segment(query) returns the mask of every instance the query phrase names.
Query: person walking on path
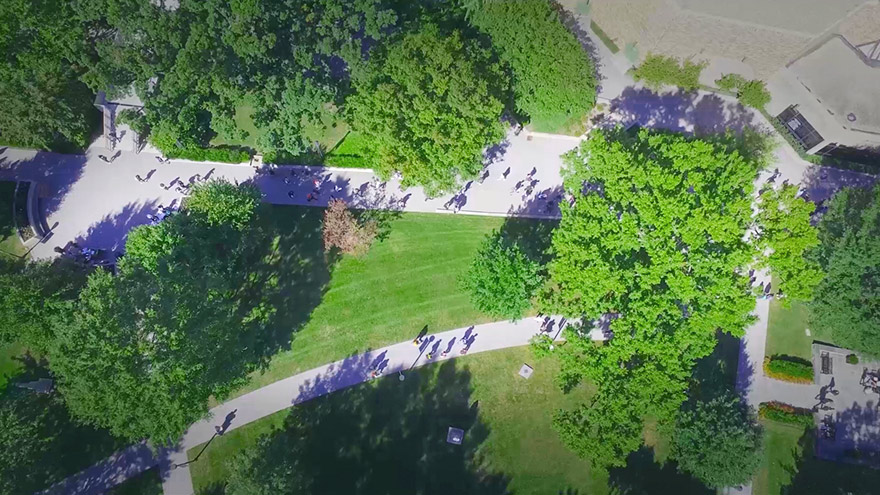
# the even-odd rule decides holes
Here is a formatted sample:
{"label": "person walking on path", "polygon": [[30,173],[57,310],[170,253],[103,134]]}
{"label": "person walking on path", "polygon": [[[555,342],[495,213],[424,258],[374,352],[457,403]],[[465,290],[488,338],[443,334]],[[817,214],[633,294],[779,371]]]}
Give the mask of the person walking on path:
{"label": "person walking on path", "polygon": [[136,180],[143,183],[143,182],[147,182],[147,179],[146,179],[142,177],[138,174],[135,175]]}
{"label": "person walking on path", "polygon": [[413,344],[417,346],[422,343],[422,342],[428,331],[428,325],[425,325],[420,331],[417,335],[413,342]]}
{"label": "person walking on path", "polygon": [[105,162],[106,163],[110,163],[110,159],[109,159],[104,155],[98,155],[98,158]]}

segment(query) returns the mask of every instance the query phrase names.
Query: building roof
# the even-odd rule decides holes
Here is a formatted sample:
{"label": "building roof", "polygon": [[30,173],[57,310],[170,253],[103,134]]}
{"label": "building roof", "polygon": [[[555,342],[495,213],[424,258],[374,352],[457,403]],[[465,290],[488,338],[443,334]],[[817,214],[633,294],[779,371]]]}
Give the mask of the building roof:
{"label": "building roof", "polygon": [[824,32],[857,8],[868,2],[865,0],[674,0],[683,8],[696,13],[718,17],[732,21],[764,26],[780,30],[797,32],[815,36]]}
{"label": "building roof", "polygon": [[811,52],[791,63],[788,68],[798,81],[844,128],[880,134],[880,64],[869,64],[861,53],[838,36],[833,36],[826,42]]}

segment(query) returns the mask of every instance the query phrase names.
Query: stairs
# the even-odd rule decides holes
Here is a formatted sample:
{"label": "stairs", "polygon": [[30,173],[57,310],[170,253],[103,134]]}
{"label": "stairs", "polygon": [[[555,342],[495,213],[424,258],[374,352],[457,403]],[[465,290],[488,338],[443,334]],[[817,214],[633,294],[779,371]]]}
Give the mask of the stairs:
{"label": "stairs", "polygon": [[863,53],[868,60],[872,62],[880,63],[880,40],[876,41],[859,45],[856,48]]}

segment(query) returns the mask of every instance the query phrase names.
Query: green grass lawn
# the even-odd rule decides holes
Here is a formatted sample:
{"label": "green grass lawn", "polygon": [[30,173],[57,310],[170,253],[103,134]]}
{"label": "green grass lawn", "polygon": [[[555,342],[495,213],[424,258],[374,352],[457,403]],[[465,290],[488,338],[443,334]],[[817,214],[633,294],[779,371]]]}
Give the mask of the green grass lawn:
{"label": "green grass lawn", "polygon": [[[327,269],[328,273],[310,273],[303,277],[307,280],[297,286],[319,301],[290,301],[287,309],[299,311],[298,320],[306,323],[294,336],[291,348],[276,355],[265,374],[255,374],[249,385],[237,394],[249,391],[302,371],[358,353],[413,338],[426,324],[430,332],[444,331],[494,320],[473,308],[467,294],[458,287],[457,278],[466,271],[476,251],[486,235],[504,224],[504,218],[405,213],[390,221],[388,237],[375,243],[368,254],[360,258],[346,256]],[[311,266],[318,266],[323,257],[320,240],[320,221],[323,209],[272,205],[270,219],[278,231],[289,233],[279,249],[304,253]],[[542,222],[528,221],[522,225],[540,227]],[[297,276],[281,273],[286,278]]]}
{"label": "green grass lawn", "polygon": [[758,495],[781,495],[782,488],[791,484],[793,476],[797,472],[799,459],[802,455],[802,449],[799,443],[805,429],[785,424],[761,420],[762,425],[765,429],[764,448],[764,459],[753,484],[753,494]]}
{"label": "green grass lawn", "polygon": [[[295,408],[301,421],[306,421],[308,432],[300,443],[310,445],[302,454],[318,472],[314,474],[325,488],[314,493],[346,493],[326,489],[358,476],[368,479],[399,469],[399,474],[420,468],[423,454],[439,463],[430,470],[443,471],[443,463],[435,460],[448,448],[443,441],[448,423],[470,425],[462,452],[473,452],[473,459],[484,472],[497,474],[507,480],[507,489],[516,494],[607,493],[607,475],[591,472],[589,466],[565,448],[551,426],[551,412],[558,408],[572,406],[588,396],[589,388],[581,387],[567,395],[562,394],[552,380],[559,367],[553,358],[535,362],[528,348],[522,347],[458,358],[450,362],[421,368],[401,384],[395,375],[316,399]],[[226,464],[242,448],[254,445],[260,435],[283,427],[290,412],[283,411],[217,438],[191,467],[196,493],[220,494],[227,473]],[[523,361],[536,367],[532,378],[526,381],[516,374]],[[471,424],[467,418],[470,411],[478,411],[477,420]],[[390,488],[377,493],[415,493]],[[200,446],[189,450],[190,459],[200,450]],[[385,435],[396,441],[382,442]],[[347,456],[359,456],[356,463]],[[396,483],[384,477],[382,483]],[[374,493],[368,489],[357,493]],[[391,466],[385,463],[397,458]]]}
{"label": "green grass lawn", "polygon": [[[811,346],[814,341],[833,344],[832,337],[809,327],[809,310],[806,304],[801,302],[792,302],[790,308],[784,308],[779,300],[774,299],[770,302],[770,306],[766,346],[766,356],[779,354],[799,357],[807,360],[811,359]],[[807,337],[805,329],[810,328],[811,335]]]}
{"label": "green grass lawn", "polygon": [[534,131],[538,132],[576,136],[582,135],[586,131],[587,115],[574,116],[566,114],[548,114],[546,115],[532,115],[528,127]]}
{"label": "green grass lawn", "polygon": [[158,468],[152,468],[133,478],[132,478],[108,491],[106,495],[162,495],[163,493],[161,476],[159,472]]}
{"label": "green grass lawn", "polygon": [[353,168],[369,168],[373,165],[365,158],[366,148],[366,138],[362,135],[354,131],[350,131],[344,137],[340,143],[334,148],[330,150],[325,158],[324,162],[327,166],[331,166]]}

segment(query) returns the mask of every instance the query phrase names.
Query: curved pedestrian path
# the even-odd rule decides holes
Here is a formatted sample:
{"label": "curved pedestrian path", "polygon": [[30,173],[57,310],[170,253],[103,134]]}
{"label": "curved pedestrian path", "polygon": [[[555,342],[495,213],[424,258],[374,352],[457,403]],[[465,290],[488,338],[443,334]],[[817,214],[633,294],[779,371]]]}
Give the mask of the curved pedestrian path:
{"label": "curved pedestrian path", "polygon": [[[383,371],[378,379],[395,380],[404,379],[412,368],[472,354],[526,345],[533,336],[541,332],[542,319],[528,318],[518,321],[503,321],[456,329],[424,336],[420,345],[407,341],[355,355],[281,380],[226,402],[211,409],[208,417],[191,425],[174,449],[161,450],[155,456],[146,444],[140,443],[118,452],[109,458],[49,488],[44,494],[97,495],[124,481],[158,465],[162,475],[164,495],[192,495],[194,490],[188,465],[175,467],[188,461],[187,451],[210,440],[220,427],[225,433],[297,404],[373,379],[372,372],[375,368]],[[553,325],[553,333],[557,333],[558,325]],[[552,319],[558,322],[562,319],[557,316]]]}

